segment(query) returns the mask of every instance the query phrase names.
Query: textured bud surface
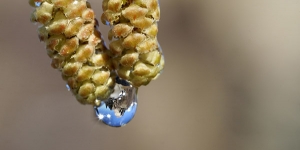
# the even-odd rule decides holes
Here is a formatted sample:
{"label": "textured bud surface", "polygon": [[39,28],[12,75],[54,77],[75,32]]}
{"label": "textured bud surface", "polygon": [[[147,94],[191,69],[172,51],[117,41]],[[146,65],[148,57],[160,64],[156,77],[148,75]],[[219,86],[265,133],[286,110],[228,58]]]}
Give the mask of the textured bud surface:
{"label": "textured bud surface", "polygon": [[100,20],[105,24],[109,24],[113,27],[109,33],[109,39],[112,40],[109,45],[109,47],[113,55],[113,64],[117,72],[120,77],[127,80],[136,87],[143,85],[147,85],[151,80],[156,79],[162,70],[164,65],[164,60],[163,55],[157,40],[157,31],[158,33],[157,23],[160,17],[160,8],[157,0],[103,0],[102,9],[103,7],[103,13]]}
{"label": "textured bud surface", "polygon": [[[111,71],[112,65],[110,56],[107,49],[102,41],[100,33],[97,29],[97,22],[94,18],[94,13],[92,9],[90,9],[90,4],[85,1],[87,0],[30,0],[29,4],[35,8],[31,18],[32,21],[40,23],[42,25],[38,31],[40,40],[45,42],[46,44],[47,53],[52,60],[51,66],[61,71],[64,79],[72,92],[80,103],[87,104],[100,105],[100,100],[107,99],[112,92],[115,84],[115,74]],[[125,28],[122,30],[131,30],[126,28]]]}
{"label": "textured bud surface", "polygon": [[113,92],[115,87],[121,83],[116,82],[116,77],[126,81],[126,86],[136,89],[142,85],[146,85],[151,81],[158,77],[164,66],[164,58],[160,47],[157,40],[157,36],[158,30],[157,23],[160,17],[160,10],[157,0],[103,0],[102,4],[103,12],[101,19],[102,23],[109,25],[112,27],[108,33],[108,39],[111,41],[109,45],[109,51],[105,46],[100,33],[97,28],[99,22],[95,19],[95,15],[90,5],[86,0],[29,0],[29,4],[35,8],[30,18],[32,22],[37,22],[41,25],[38,30],[39,40],[45,42],[48,56],[52,59],[51,66],[62,73],[62,77],[67,83],[67,85],[78,101],[83,104],[90,104],[98,106],[102,103],[101,100],[107,100]]}

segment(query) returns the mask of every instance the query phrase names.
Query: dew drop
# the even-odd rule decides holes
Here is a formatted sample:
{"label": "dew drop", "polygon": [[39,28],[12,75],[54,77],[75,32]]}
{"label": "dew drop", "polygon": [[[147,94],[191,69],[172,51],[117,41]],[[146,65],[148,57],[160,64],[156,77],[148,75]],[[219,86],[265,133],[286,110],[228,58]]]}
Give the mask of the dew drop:
{"label": "dew drop", "polygon": [[112,93],[109,99],[102,101],[101,102],[100,106],[96,107],[94,107],[95,109],[96,115],[100,121],[101,120],[104,123],[110,126],[115,127],[120,127],[125,125],[130,122],[133,118],[135,114],[137,107],[137,88],[134,87],[129,83],[125,80],[123,80],[117,77],[116,84],[114,89],[114,93]]}
{"label": "dew drop", "polygon": [[41,3],[43,2],[35,2],[35,6],[37,7],[41,6]]}
{"label": "dew drop", "polygon": [[110,26],[111,26],[110,22],[109,22],[105,20],[105,25]]}
{"label": "dew drop", "polygon": [[69,92],[71,89],[69,85],[67,84],[66,83],[66,87]]}

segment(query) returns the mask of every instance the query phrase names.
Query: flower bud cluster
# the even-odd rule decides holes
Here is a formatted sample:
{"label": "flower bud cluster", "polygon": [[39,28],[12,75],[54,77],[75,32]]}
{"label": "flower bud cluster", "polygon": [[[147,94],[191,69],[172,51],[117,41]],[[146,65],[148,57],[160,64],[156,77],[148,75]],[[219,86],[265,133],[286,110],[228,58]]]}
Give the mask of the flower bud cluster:
{"label": "flower bud cluster", "polygon": [[110,41],[109,48],[113,56],[113,65],[118,75],[122,78],[127,80],[137,87],[143,85],[147,85],[151,80],[156,79],[162,70],[164,65],[164,59],[157,40],[157,31],[158,33],[157,23],[160,17],[160,8],[157,0],[103,0],[103,13],[100,20],[105,24],[109,25],[112,27],[109,33],[108,37]]}
{"label": "flower bud cluster", "polygon": [[95,19],[94,12],[91,8],[89,3],[85,0],[29,0],[29,4],[35,8],[35,9],[31,16],[31,21],[37,22],[41,25],[38,30],[40,40],[46,43],[47,53],[52,60],[51,66],[61,71],[64,79],[72,92],[76,97],[78,101],[84,104],[100,105],[100,100],[107,99],[112,92],[115,84],[115,75],[112,70],[112,64],[111,57],[101,38],[101,34],[98,30],[98,23]]}

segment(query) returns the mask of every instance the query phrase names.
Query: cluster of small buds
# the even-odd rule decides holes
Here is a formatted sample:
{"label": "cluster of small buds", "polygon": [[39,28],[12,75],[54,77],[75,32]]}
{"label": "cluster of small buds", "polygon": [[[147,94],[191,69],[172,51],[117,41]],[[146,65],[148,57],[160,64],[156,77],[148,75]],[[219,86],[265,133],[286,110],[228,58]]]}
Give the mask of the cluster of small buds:
{"label": "cluster of small buds", "polygon": [[29,4],[35,9],[31,16],[31,21],[41,24],[38,30],[39,39],[46,43],[47,54],[52,60],[51,66],[61,71],[63,79],[67,82],[67,85],[80,103],[85,104],[91,104],[99,107],[101,100],[107,100],[114,91],[116,83],[117,76],[131,83],[133,87],[137,88],[142,85],[146,85],[152,80],[158,77],[164,66],[164,60],[163,55],[157,40],[157,31],[158,33],[157,23],[160,17],[160,12],[159,5],[157,0],[103,0],[103,12],[101,20],[104,23],[112,26],[108,36],[110,41],[109,50],[105,45],[98,28],[98,24],[90,4],[85,0],[29,0]]}
{"label": "cluster of small buds", "polygon": [[103,0],[102,7],[103,5],[103,13],[100,20],[105,24],[109,25],[112,27],[109,33],[108,37],[110,41],[109,48],[112,54],[114,68],[119,76],[124,79],[129,81],[132,84],[137,87],[148,84],[152,80],[157,78],[164,66],[164,59],[157,40],[157,34],[158,30],[157,23],[160,17],[160,10],[158,0]]}
{"label": "cluster of small buds", "polygon": [[46,43],[47,52],[52,61],[51,65],[62,72],[63,79],[64,79],[72,92],[76,97],[78,101],[84,104],[100,105],[100,101],[108,98],[113,91],[115,83],[115,74],[113,70],[112,72],[113,66],[109,52],[105,46],[103,41],[101,38],[101,34],[98,30],[98,22],[94,18],[94,13],[89,3],[85,0],[29,0],[29,4],[35,8],[30,21],[37,22],[41,25],[38,30],[40,40]]}

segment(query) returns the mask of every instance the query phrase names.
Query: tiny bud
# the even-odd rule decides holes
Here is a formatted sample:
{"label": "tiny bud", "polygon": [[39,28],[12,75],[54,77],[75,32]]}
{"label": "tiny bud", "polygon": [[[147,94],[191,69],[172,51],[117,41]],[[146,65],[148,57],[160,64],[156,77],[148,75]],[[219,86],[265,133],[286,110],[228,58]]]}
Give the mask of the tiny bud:
{"label": "tiny bud", "polygon": [[143,60],[148,63],[154,66],[158,65],[160,61],[161,57],[160,51],[159,53],[156,49],[156,51],[154,51],[146,53],[140,55],[140,59]]}
{"label": "tiny bud", "polygon": [[80,62],[84,63],[87,62],[88,59],[93,55],[94,51],[94,47],[92,45],[86,44],[87,45],[82,45],[77,49],[77,53],[73,55],[74,60]]}
{"label": "tiny bud", "polygon": [[158,40],[151,38],[149,38],[145,40],[144,41],[138,44],[136,48],[139,53],[146,53],[154,50],[158,48],[157,41]]}
{"label": "tiny bud", "polygon": [[139,18],[131,21],[132,25],[133,25],[138,28],[143,29],[147,28],[151,26],[153,24],[154,20],[149,18],[143,17],[141,18]]}
{"label": "tiny bud", "polygon": [[82,18],[87,21],[90,22],[92,22],[93,21],[95,16],[94,15],[94,11],[93,10],[88,8],[89,9],[84,10],[82,14]]}
{"label": "tiny bud", "polygon": [[53,58],[52,59],[51,66],[56,69],[61,69],[63,67],[64,61],[65,58],[61,56],[57,55],[52,56]]}
{"label": "tiny bud", "polygon": [[78,95],[81,97],[85,98],[89,96],[93,91],[94,93],[95,87],[92,83],[87,83],[89,82],[85,83],[79,88]]}
{"label": "tiny bud", "polygon": [[46,41],[47,49],[54,51],[58,51],[56,52],[60,51],[60,50],[62,46],[65,42],[65,37],[62,35],[55,35],[53,36],[52,36]]}
{"label": "tiny bud", "polygon": [[125,67],[132,67],[139,59],[139,54],[135,52],[130,52],[132,53],[128,53],[122,56],[120,62],[120,64],[124,66]]}
{"label": "tiny bud", "polygon": [[62,47],[59,52],[60,55],[64,56],[68,56],[74,52],[77,48],[79,44],[79,41],[77,37],[73,37],[73,38],[66,40],[66,41]]}
{"label": "tiny bud", "polygon": [[89,104],[93,104],[94,105],[95,104],[96,96],[92,93],[90,94],[89,94],[86,100],[87,103]]}
{"label": "tiny bud", "polygon": [[94,29],[94,31],[92,35],[91,34],[88,40],[89,44],[93,46],[94,46],[98,45],[101,41],[101,33],[98,31]]}
{"label": "tiny bud", "polygon": [[135,66],[134,65],[134,69],[132,73],[136,76],[147,76],[150,72],[151,71],[147,65],[141,62],[137,62]]}
{"label": "tiny bud", "polygon": [[93,74],[95,70],[95,68],[90,66],[83,66],[78,72],[77,76],[77,80],[78,82],[82,82],[86,80],[90,79]]}
{"label": "tiny bud", "polygon": [[69,77],[68,79],[67,77],[67,82],[68,86],[72,89],[77,89],[79,85],[75,77]]}
{"label": "tiny bud", "polygon": [[104,86],[100,86],[96,87],[95,94],[97,98],[98,99],[103,100],[107,98],[108,97],[109,97],[110,92],[111,92],[109,88],[107,86],[103,85]]}
{"label": "tiny bud", "polygon": [[64,66],[62,71],[64,75],[69,76],[71,76],[77,73],[80,68],[81,68],[82,64],[83,63],[75,62],[70,62],[68,63]]}
{"label": "tiny bud", "polygon": [[78,18],[71,20],[66,28],[64,33],[66,37],[71,37],[76,35],[79,31],[83,25],[84,24],[84,20],[81,18]]}
{"label": "tiny bud", "polygon": [[157,24],[155,24],[157,23],[153,24],[148,28],[143,30],[142,33],[146,34],[153,38],[156,37],[156,36],[158,32]]}
{"label": "tiny bud", "polygon": [[108,71],[97,71],[93,74],[92,79],[92,81],[97,85],[104,85],[108,80],[110,76],[110,72]]}
{"label": "tiny bud", "polygon": [[115,37],[125,37],[129,35],[132,31],[133,30],[133,26],[131,26],[127,24],[119,24],[115,25],[112,29],[112,32]]}
{"label": "tiny bud", "polygon": [[34,12],[36,20],[35,18],[35,20],[38,22],[42,24],[45,24],[51,20],[52,18],[53,7],[54,5],[47,2],[43,2],[42,5],[35,9],[37,10]]}
{"label": "tiny bud", "polygon": [[121,0],[109,0],[108,2],[107,9],[111,11],[116,12],[120,11],[121,7],[123,3],[123,1]]}
{"label": "tiny bud", "polygon": [[133,49],[141,42],[145,40],[146,38],[147,37],[143,34],[139,33],[134,33],[132,34],[131,34],[125,38],[122,44],[123,44],[124,48]]}
{"label": "tiny bud", "polygon": [[67,6],[66,8],[63,8],[64,14],[65,14],[67,18],[71,19],[72,18],[81,17],[82,14],[85,9],[87,9],[86,2],[84,1],[76,1],[78,0],[75,1]]}
{"label": "tiny bud", "polygon": [[131,5],[124,10],[122,11],[122,15],[126,18],[132,21],[133,20],[137,19],[138,18],[143,17],[148,13],[148,9],[140,7],[140,6],[133,4]]}
{"label": "tiny bud", "polygon": [[108,54],[102,53],[99,54],[96,54],[91,57],[91,62],[96,66],[100,66],[98,67],[109,65],[107,64],[110,58]]}
{"label": "tiny bud", "polygon": [[90,36],[93,32],[94,30],[94,24],[90,23],[91,24],[87,24],[82,27],[79,31],[77,35],[78,38],[83,41],[86,41]]}
{"label": "tiny bud", "polygon": [[121,66],[117,71],[117,72],[119,76],[120,77],[126,80],[130,79],[131,69],[130,67],[123,67]]}
{"label": "tiny bud", "polygon": [[63,13],[64,12],[58,11],[55,15],[54,19],[48,24],[46,28],[50,35],[55,35],[62,34],[65,30],[67,26],[68,22],[68,21]]}

